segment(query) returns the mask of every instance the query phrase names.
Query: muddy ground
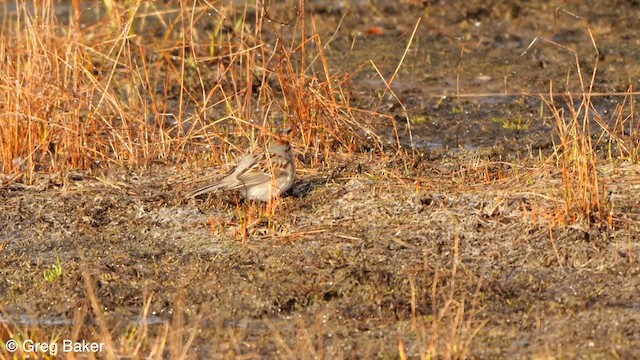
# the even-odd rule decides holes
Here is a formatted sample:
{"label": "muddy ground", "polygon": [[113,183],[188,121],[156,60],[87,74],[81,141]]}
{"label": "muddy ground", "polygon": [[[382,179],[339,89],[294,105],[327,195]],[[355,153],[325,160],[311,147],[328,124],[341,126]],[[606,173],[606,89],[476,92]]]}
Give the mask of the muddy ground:
{"label": "muddy ground", "polygon": [[[412,358],[431,353],[434,357],[503,358],[635,358],[640,356],[640,267],[636,258],[640,248],[640,167],[634,163],[603,160],[598,168],[604,199],[614,218],[608,223],[606,213],[570,224],[554,224],[546,214],[562,206],[562,173],[549,161],[540,161],[535,155],[551,153],[552,126],[537,94],[548,92],[550,80],[558,91],[580,91],[575,75],[575,48],[585,73],[590,74],[597,62],[587,28],[593,32],[600,52],[595,92],[610,93],[596,102],[601,114],[610,114],[623,97],[612,96],[638,81],[636,29],[640,10],[632,1],[604,7],[600,2],[543,1],[527,4],[497,1],[485,6],[471,2],[431,2],[427,4],[355,3],[343,21],[341,35],[327,47],[327,57],[340,71],[352,71],[369,57],[389,75],[395,69],[418,18],[423,17],[418,37],[394,87],[409,113],[402,113],[391,98],[384,98],[378,111],[416,120],[412,129],[421,157],[402,160],[390,149],[384,154],[337,154],[322,167],[312,167],[298,148],[298,182],[270,215],[262,205],[238,201],[233,194],[216,194],[206,199],[183,199],[200,175],[224,171],[213,166],[157,164],[144,169],[114,169],[43,176],[27,186],[4,174],[0,193],[0,289],[3,321],[13,328],[38,328],[46,334],[80,328],[76,338],[98,339],[102,316],[118,351],[131,354],[130,337],[148,353],[155,337],[168,337],[170,346],[186,348],[190,357],[236,358],[400,358],[402,350]],[[381,83],[370,71],[359,71],[353,79],[351,95],[359,107],[376,109]],[[316,1],[314,15],[326,25],[318,32],[329,37],[345,13],[343,8]],[[530,127],[513,130],[504,123],[519,118],[530,119]],[[50,281],[42,275],[59,261],[63,275]],[[149,324],[149,337],[137,339],[131,326],[140,328],[145,319]],[[539,41],[521,56],[536,36],[562,44],[565,48]],[[402,128],[402,143],[411,147],[407,128]],[[364,35],[373,25],[382,27],[382,33]],[[350,61],[346,58],[354,36],[358,37]],[[456,98],[456,87],[460,93],[482,95]],[[382,134],[388,124],[377,124]],[[100,306],[91,303],[92,292]],[[171,335],[162,335],[167,324]]]}

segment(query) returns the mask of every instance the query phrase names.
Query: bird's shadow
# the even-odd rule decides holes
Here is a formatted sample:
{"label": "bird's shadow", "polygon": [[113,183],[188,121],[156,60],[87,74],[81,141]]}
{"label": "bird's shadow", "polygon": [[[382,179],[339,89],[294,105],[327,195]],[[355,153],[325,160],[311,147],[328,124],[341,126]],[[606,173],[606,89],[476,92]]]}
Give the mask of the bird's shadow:
{"label": "bird's shadow", "polygon": [[328,180],[326,176],[314,176],[314,177],[302,179],[294,183],[283,195],[294,198],[304,198],[308,196],[313,193],[315,189],[322,186],[326,184],[327,180]]}

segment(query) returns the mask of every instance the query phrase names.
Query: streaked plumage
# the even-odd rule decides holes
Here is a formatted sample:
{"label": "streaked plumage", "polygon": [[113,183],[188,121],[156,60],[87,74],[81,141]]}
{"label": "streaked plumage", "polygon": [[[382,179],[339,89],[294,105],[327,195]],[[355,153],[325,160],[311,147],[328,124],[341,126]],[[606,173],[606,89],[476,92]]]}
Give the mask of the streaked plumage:
{"label": "streaked plumage", "polygon": [[282,194],[291,187],[295,179],[295,161],[289,142],[282,140],[276,140],[269,145],[267,153],[250,154],[241,159],[238,165],[221,179],[212,184],[196,190],[190,193],[188,197],[194,197],[217,190],[236,190],[247,199],[254,199],[266,202]]}

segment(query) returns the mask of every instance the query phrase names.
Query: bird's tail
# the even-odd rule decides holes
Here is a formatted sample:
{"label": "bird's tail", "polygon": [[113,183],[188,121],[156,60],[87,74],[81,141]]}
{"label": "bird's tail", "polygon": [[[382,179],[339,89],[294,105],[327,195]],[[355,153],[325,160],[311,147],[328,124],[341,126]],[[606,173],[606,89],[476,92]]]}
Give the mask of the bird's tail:
{"label": "bird's tail", "polygon": [[212,192],[217,190],[223,186],[224,185],[219,182],[194,190],[187,195],[188,198],[193,198],[206,193]]}

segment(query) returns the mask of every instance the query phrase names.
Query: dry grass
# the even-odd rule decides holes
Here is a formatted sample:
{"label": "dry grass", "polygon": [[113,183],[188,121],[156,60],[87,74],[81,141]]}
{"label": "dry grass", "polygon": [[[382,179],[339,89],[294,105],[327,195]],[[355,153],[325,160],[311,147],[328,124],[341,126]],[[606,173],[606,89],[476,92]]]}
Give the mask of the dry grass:
{"label": "dry grass", "polygon": [[[298,12],[288,20],[276,20],[262,4],[246,5],[242,16],[226,7],[184,2],[169,8],[150,2],[125,5],[105,1],[107,15],[91,23],[82,22],[80,3],[74,1],[67,26],[54,16],[54,0],[44,0],[39,7],[30,7],[28,1],[18,1],[16,16],[3,18],[0,58],[9,60],[0,63],[0,165],[9,182],[33,183],[40,173],[65,174],[73,170],[93,170],[112,167],[145,168],[157,162],[203,164],[230,162],[232,152],[264,145],[273,136],[290,136],[306,167],[313,169],[333,164],[365,149],[372,150],[386,163],[395,156],[402,165],[371,176],[420,192],[423,179],[406,176],[417,161],[415,152],[402,150],[395,118],[366,109],[351,106],[349,83],[354,74],[335,73],[330,67],[323,41],[315,31],[314,16],[305,13],[305,1],[299,1]],[[603,157],[596,150],[606,148],[605,162],[638,161],[640,155],[632,89],[613,114],[613,126],[598,113],[591,100],[595,69],[587,86],[581,77],[582,95],[564,94],[565,104],[559,104],[552,89],[544,101],[554,123],[557,141],[550,157],[540,158],[539,166],[522,173],[518,164],[480,161],[462,165],[450,182],[460,187],[505,182],[521,183],[542,173],[561,173],[562,185],[548,192],[561,192],[561,204],[546,195],[522,217],[548,225],[550,243],[562,268],[564,262],[554,238],[554,231],[569,224],[614,227],[614,209],[599,177]],[[61,338],[92,339],[106,344],[106,358],[188,358],[200,318],[187,325],[180,309],[173,314],[172,324],[164,323],[152,332],[146,322],[152,295],[145,299],[141,323],[120,334],[107,322],[90,275],[84,274],[87,301],[66,333],[52,333],[38,326],[19,328],[2,321],[2,337],[52,340]],[[487,322],[477,318],[476,292],[469,300],[456,286],[459,238],[455,238],[448,285],[441,287],[436,268],[431,290],[411,287],[411,333],[422,358],[464,358],[471,355],[471,342]],[[278,349],[285,357],[323,358],[323,335],[320,318],[315,324],[298,323],[298,341],[292,344],[273,323],[269,323]],[[281,236],[273,207],[266,210],[254,204],[237,204],[236,240],[251,239],[255,223],[267,224],[259,230]],[[385,143],[366,118],[371,116],[393,121],[395,154],[385,153]],[[218,236],[229,224],[210,217],[211,234]],[[419,313],[417,303],[430,291],[431,313]],[[390,86],[404,62],[400,62],[383,91],[402,103]],[[398,357],[408,358],[404,338],[398,337]],[[406,48],[407,54],[419,26],[417,22]],[[594,122],[604,134],[594,141]],[[97,326],[85,324],[90,313]],[[370,66],[383,78],[374,62],[361,65]],[[182,308],[182,298],[177,298],[175,308]],[[162,36],[147,36],[151,31],[161,32]],[[577,74],[583,74],[576,56]],[[200,30],[213,23],[211,31]]]}
{"label": "dry grass", "polygon": [[[364,139],[365,133],[373,133],[353,113],[343,86],[348,77],[331,73],[318,35],[307,37],[305,30],[304,0],[300,4],[302,11],[289,25],[270,20],[267,9],[258,4],[244,12],[252,12],[255,23],[249,25],[244,18],[237,18],[228,8],[184,4],[180,7],[165,8],[149,3],[134,6],[114,5],[101,20],[88,25],[80,21],[80,5],[75,3],[68,25],[62,25],[54,15],[54,1],[45,1],[36,11],[21,0],[16,17],[5,18],[4,39],[0,51],[3,58],[12,59],[0,64],[3,113],[0,146],[3,173],[23,174],[31,180],[35,171],[53,172],[109,166],[146,166],[155,161],[193,159],[205,149],[216,159],[224,158],[228,147],[244,149],[243,143],[263,143],[265,138],[291,129],[290,136],[303,154],[311,154],[317,163],[331,155],[336,146],[354,151]],[[158,38],[144,35],[158,27],[164,36]],[[213,32],[202,32],[203,23],[216,23]]]}
{"label": "dry grass", "polygon": [[[32,324],[19,325],[25,320],[12,319],[4,310],[0,331],[0,359],[27,358],[37,354],[37,358],[52,359],[63,357],[72,359],[89,357],[114,359],[124,356],[133,359],[163,359],[169,357],[173,359],[183,359],[188,358],[191,343],[197,333],[199,325],[198,320],[187,325],[180,314],[176,314],[171,323],[149,324],[148,320],[151,295],[147,298],[138,323],[125,325],[120,323],[112,330],[106,325],[104,311],[94,293],[87,293],[92,311],[87,311],[86,307],[81,308],[67,326],[51,324],[40,324],[36,318]],[[80,353],[72,352],[64,348],[64,342],[99,344],[99,351]],[[11,339],[18,341],[17,351],[6,351],[6,342]],[[91,279],[87,277],[86,288],[92,291]],[[181,309],[182,301],[177,299],[175,305],[177,309]],[[92,324],[91,319],[97,319],[97,326]]]}

